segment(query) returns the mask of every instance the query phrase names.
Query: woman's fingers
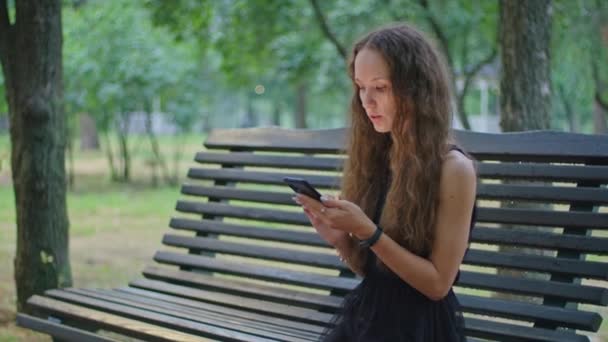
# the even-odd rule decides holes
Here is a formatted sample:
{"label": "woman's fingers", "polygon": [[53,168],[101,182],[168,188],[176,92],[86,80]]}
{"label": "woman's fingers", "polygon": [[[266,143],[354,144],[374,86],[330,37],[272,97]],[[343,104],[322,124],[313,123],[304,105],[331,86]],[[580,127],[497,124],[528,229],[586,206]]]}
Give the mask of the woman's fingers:
{"label": "woman's fingers", "polygon": [[299,194],[297,194],[294,199],[295,202],[301,205],[306,209],[307,209],[317,216],[321,213],[322,213],[324,207],[322,203],[311,198],[305,195]]}
{"label": "woman's fingers", "polygon": [[315,219],[316,219],[316,215],[315,217],[314,214],[308,209],[304,208],[304,211],[307,216],[311,221]]}

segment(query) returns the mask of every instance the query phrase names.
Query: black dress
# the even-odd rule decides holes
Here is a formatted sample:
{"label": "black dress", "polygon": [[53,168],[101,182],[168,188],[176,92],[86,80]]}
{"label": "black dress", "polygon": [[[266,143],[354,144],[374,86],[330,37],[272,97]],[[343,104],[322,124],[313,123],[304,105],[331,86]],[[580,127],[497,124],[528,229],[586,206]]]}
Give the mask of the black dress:
{"label": "black dress", "polygon": [[[436,301],[430,299],[412,287],[387,268],[377,264],[375,254],[370,251],[364,268],[365,276],[361,283],[345,297],[341,308],[333,318],[334,328],[322,335],[321,340],[325,342],[352,342],[409,341],[424,342],[435,341],[440,342],[465,341],[464,330],[464,322],[460,305],[452,289],[443,299]],[[474,225],[476,210],[474,206],[470,228]],[[377,213],[374,222],[380,217]],[[453,146],[452,149],[460,150]],[[380,208],[384,203],[379,203]]]}

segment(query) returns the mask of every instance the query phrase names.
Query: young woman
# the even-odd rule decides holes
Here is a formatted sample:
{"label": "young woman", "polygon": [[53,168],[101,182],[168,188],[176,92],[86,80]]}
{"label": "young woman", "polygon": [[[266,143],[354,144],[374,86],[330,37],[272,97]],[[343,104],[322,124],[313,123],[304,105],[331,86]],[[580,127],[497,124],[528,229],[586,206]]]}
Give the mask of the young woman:
{"label": "young woman", "polygon": [[322,238],[335,247],[342,260],[364,279],[345,299],[342,308],[335,316],[335,327],[323,336],[324,341],[464,341],[463,320],[459,305],[452,288],[459,274],[459,268],[468,246],[470,230],[475,218],[476,173],[473,162],[453,144],[450,134],[451,94],[444,63],[437,52],[422,34],[409,25],[398,25],[371,32],[354,45],[349,69],[355,90],[352,100],[352,112],[348,156],[344,169],[341,198],[323,198],[321,203],[301,194],[295,197]]}

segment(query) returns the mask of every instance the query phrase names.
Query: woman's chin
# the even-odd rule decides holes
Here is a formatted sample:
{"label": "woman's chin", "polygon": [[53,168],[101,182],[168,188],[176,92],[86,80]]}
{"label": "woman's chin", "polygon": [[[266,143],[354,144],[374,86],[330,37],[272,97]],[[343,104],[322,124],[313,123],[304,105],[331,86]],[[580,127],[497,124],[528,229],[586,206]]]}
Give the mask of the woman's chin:
{"label": "woman's chin", "polygon": [[384,126],[385,125],[372,125],[374,126],[374,130],[378,133],[386,133],[390,132],[390,130],[389,128]]}

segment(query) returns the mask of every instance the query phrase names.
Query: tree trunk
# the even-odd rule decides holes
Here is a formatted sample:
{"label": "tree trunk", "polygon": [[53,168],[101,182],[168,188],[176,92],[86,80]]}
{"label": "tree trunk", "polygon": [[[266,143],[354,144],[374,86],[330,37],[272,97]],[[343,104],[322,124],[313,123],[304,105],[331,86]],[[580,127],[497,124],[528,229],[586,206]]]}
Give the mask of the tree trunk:
{"label": "tree trunk", "polygon": [[541,129],[549,129],[550,119],[550,100],[551,96],[550,77],[550,57],[549,53],[551,21],[551,0],[524,1],[520,0],[501,0],[500,5],[500,37],[501,45],[502,77],[500,86],[501,94],[500,100],[501,106],[501,128],[505,132]]}
{"label": "tree trunk", "polygon": [[152,113],[146,111],[146,132],[148,136],[150,144],[154,157],[153,165],[155,169],[159,168],[162,172],[162,177],[166,183],[171,184],[172,182],[169,169],[163,157],[159,147],[158,140],[154,132],[152,124]]}
{"label": "tree trunk", "polygon": [[297,89],[296,109],[295,113],[296,115],[295,122],[296,128],[300,128],[302,129],[307,128],[306,120],[307,112],[307,92],[308,88],[305,82],[301,82],[303,83],[298,84]]}
{"label": "tree trunk", "polygon": [[245,116],[242,121],[240,126],[246,128],[251,127],[255,127],[257,124],[257,114],[254,107],[253,99],[251,95],[248,95],[246,99],[247,103],[246,104],[247,106]]}
{"label": "tree trunk", "polygon": [[69,225],[66,203],[65,147],[66,141],[66,124],[62,104],[62,49],[61,0],[49,0],[15,1],[16,19],[14,24],[10,24],[6,0],[0,0],[0,57],[5,78],[9,111],[12,155],[11,162],[16,207],[17,241],[16,256],[14,261],[17,296],[17,310],[21,312],[31,312],[25,301],[34,294],[41,294],[47,289],[70,286],[72,281],[69,259],[68,242]]}
{"label": "tree trunk", "polygon": [[559,84],[557,88],[559,97],[563,105],[567,120],[568,121],[569,131],[575,133],[579,131],[576,116],[573,111],[571,102],[570,101],[563,86],[564,85]]}
{"label": "tree trunk", "polygon": [[605,110],[597,100],[595,100],[594,103],[594,134],[607,134],[608,132],[606,114]]}
{"label": "tree trunk", "polygon": [[109,165],[111,176],[112,177],[110,177],[112,181],[118,181],[119,179],[118,172],[115,166],[114,157],[110,134],[108,131],[105,131],[104,134],[106,142],[107,147],[106,148],[106,155]]}
{"label": "tree trunk", "polygon": [[129,133],[130,129],[130,118],[129,113],[122,111],[120,112],[117,133],[118,137],[119,149],[120,156],[121,168],[120,180],[124,182],[130,182],[130,173],[131,161],[129,149],[128,138]]}
{"label": "tree trunk", "polygon": [[[550,84],[550,60],[549,55],[551,19],[551,0],[545,0],[527,1],[523,0],[501,0],[500,5],[500,31],[502,75],[500,87],[501,93],[500,103],[501,123],[502,132],[548,129],[549,125],[550,99],[551,95]],[[543,206],[531,203],[517,203],[503,202],[500,206],[508,208],[538,208]],[[501,251],[531,254],[543,254],[542,250],[500,247]],[[518,271],[501,270],[497,273],[505,275],[513,275],[517,277],[537,277],[537,276]],[[512,229],[517,227],[503,224],[504,229]],[[508,184],[519,184],[523,182],[512,181],[504,182]],[[514,295],[502,295],[498,297],[514,298]],[[535,230],[531,227],[524,228],[529,231]],[[527,302],[527,296],[520,299]]]}
{"label": "tree trunk", "polygon": [[75,185],[75,171],[74,150],[74,146],[71,131],[67,135],[67,139],[66,151],[68,155],[68,159],[67,182],[67,187],[69,190],[73,190]]}
{"label": "tree trunk", "polygon": [[100,147],[98,134],[95,121],[90,114],[86,113],[82,113],[80,116],[80,140],[81,142],[80,146],[81,150],[99,150]]}
{"label": "tree trunk", "polygon": [[278,102],[276,102],[274,106],[273,119],[272,121],[274,126],[280,126],[281,124],[281,104]]}

